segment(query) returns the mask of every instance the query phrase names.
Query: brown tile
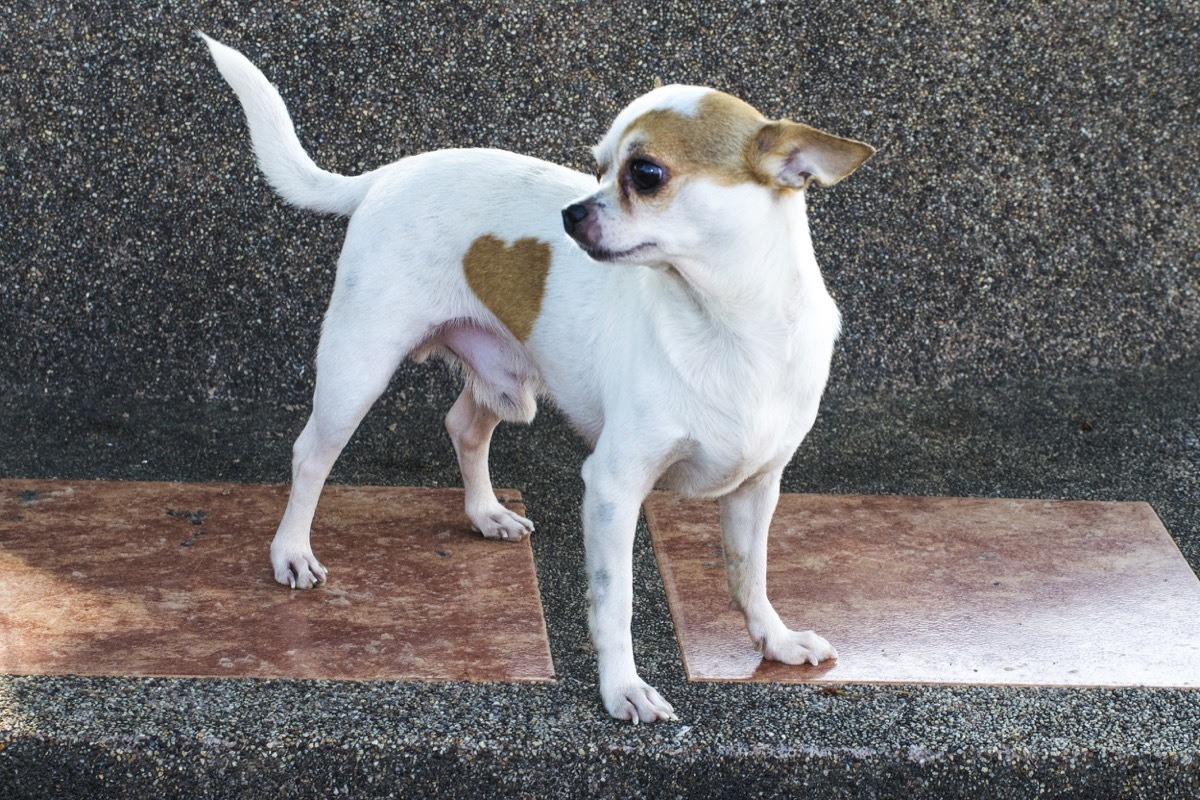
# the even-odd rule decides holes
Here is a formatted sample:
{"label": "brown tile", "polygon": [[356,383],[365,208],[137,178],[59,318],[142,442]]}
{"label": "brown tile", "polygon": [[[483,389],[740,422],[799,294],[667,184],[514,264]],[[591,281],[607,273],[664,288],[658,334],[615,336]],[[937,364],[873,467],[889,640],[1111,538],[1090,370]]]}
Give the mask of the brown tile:
{"label": "brown tile", "polygon": [[717,504],[655,493],[645,506],[689,679],[774,682],[843,682],[1200,687],[1200,585],[1151,507],[1142,503],[850,496],[784,495],[770,530],[768,592],[786,623],[797,629],[815,629],[838,648],[840,660],[815,667],[763,663],[752,646],[739,613],[729,609],[720,542]]}
{"label": "brown tile", "polygon": [[[463,513],[461,490],[330,486],[324,492],[314,528],[315,550],[330,571],[330,583],[312,591],[292,591],[273,582],[268,555],[269,543],[286,502],[287,486],[6,480],[0,486],[0,673],[47,674],[545,681],[554,677],[529,543],[489,542],[471,531]],[[501,500],[520,508],[519,492],[501,490]]]}

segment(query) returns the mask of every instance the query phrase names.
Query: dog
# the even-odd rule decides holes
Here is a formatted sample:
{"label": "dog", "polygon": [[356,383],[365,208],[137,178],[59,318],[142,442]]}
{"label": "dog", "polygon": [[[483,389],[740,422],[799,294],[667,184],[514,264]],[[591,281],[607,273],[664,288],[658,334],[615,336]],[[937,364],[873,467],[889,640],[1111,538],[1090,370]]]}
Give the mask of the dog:
{"label": "dog", "polygon": [[283,100],[261,72],[240,53],[198,32],[243,106],[259,166],[275,190],[293,206],[350,217],[318,346],[312,413],[294,445],[290,497],[270,550],[275,579],[298,590],[322,584],[328,575],[311,548],[310,527],[326,477],[340,452],[403,359],[443,358],[461,369],[465,385],[444,421],[461,469],[467,518],[484,537],[513,541],[532,533],[534,524],[498,503],[489,478],[488,443],[499,420],[531,422],[539,395],[549,396],[593,449],[584,464],[583,532],[590,607],[589,620],[604,707],[611,716],[636,723],[677,718],[672,706],[637,674],[632,647],[632,550],[641,503],[656,486],[694,497],[718,498],[729,593],[762,657],[795,665],[837,658],[835,649],[818,634],[788,629],[766,596],[766,542],[784,468],[814,423],[842,321],[817,266],[807,222],[805,189],[836,184],[866,162],[875,148],[787,120],[769,120],[744,101],[710,88],[679,85],[657,87],[623,109],[595,149],[596,177],[511,152],[488,149],[449,149],[415,155],[351,178],[320,169],[302,148]]}

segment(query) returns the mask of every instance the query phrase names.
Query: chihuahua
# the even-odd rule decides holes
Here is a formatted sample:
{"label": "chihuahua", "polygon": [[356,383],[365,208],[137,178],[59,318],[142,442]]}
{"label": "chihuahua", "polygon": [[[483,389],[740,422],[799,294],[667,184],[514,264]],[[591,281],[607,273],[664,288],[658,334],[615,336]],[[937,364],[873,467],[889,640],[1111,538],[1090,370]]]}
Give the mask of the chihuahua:
{"label": "chihuahua", "polygon": [[589,628],[597,654],[601,697],[608,714],[634,723],[676,718],[672,706],[638,676],[631,644],[633,542],[641,504],[655,486],[718,501],[729,593],[762,657],[796,665],[836,658],[836,650],[816,633],[789,630],[768,600],[766,585],[767,528],[777,502],[782,471],[815,421],[841,319],[818,270],[806,218],[805,189],[835,184],[868,160],[875,148],[787,120],[771,121],[745,102],[713,89],[680,85],[660,86],[624,108],[594,150],[597,178],[533,158],[493,149],[451,149],[419,154],[351,178],[320,169],[303,150],[280,94],[246,57],[200,33],[243,106],[259,166],[276,192],[295,206],[350,218],[318,347],[312,413],[293,447],[291,496],[270,549],[275,579],[299,590],[328,579],[310,544],[310,528],[320,493],[336,458],[404,358],[440,357],[461,369],[465,385],[444,421],[461,469],[467,518],[484,537],[513,541],[532,533],[533,523],[499,504],[489,479],[489,440],[499,420],[531,422],[539,394],[551,398],[593,449],[584,463],[583,534],[590,603]]}

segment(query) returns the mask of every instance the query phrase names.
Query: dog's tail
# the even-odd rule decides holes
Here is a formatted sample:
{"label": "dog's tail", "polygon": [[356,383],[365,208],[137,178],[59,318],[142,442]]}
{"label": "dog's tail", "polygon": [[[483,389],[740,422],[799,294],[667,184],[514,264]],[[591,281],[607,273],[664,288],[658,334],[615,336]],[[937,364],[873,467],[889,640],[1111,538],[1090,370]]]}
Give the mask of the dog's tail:
{"label": "dog's tail", "polygon": [[350,177],[323,170],[312,161],[299,142],[286,106],[278,92],[258,68],[239,52],[197,31],[208,46],[218,69],[239,98],[246,116],[258,165],[272,187],[287,201],[296,206],[324,213],[349,215],[358,207],[372,182],[372,173]]}

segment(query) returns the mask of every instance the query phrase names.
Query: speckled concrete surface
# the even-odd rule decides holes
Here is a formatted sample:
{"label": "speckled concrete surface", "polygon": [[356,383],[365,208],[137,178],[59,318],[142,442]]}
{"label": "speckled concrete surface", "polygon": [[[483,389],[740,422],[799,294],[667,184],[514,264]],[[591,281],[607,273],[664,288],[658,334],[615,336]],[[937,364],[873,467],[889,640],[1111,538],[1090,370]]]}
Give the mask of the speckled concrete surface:
{"label": "speckled concrete surface", "polygon": [[[7,476],[261,481],[286,479],[288,451],[306,410],[315,338],[344,224],[283,208],[255,173],[237,106],[190,31],[197,26],[248,53],[280,87],[317,162],[350,173],[436,146],[497,145],[587,168],[587,150],[619,107],[658,78],[715,84],[761,107],[880,145],[881,153],[853,179],[812,199],[818,254],[847,321],[828,403],[787,478],[787,490],[1149,500],[1194,568],[1200,567],[1200,244],[1196,213],[1199,11],[1184,3],[1033,3],[998,6],[873,1],[816,5],[767,2],[612,7],[602,2],[343,4],[21,4],[0,19],[0,205],[7,223],[0,241],[0,472]],[[0,793],[7,797],[388,796],[634,796],[1193,797],[1200,793],[1200,692],[865,687],[831,695],[818,688],[686,684],[648,542],[638,539],[635,634],[642,670],[681,710],[680,723],[634,728],[612,724],[600,708],[584,624],[584,585],[577,522],[583,447],[550,411],[530,428],[503,427],[494,450],[496,482],[519,487],[540,526],[533,543],[559,682],[550,686],[0,678]],[[457,485],[440,421],[454,388],[437,367],[404,368],[336,469],[338,482]]]}
{"label": "speckled concrete surface", "polygon": [[1200,222],[1197,217],[1200,85],[1192,58],[1200,46],[1200,13],[1188,3],[1021,3],[987,9],[960,3],[695,3],[619,6],[583,0],[535,2],[212,4],[28,4],[0,19],[2,113],[0,204],[10,222],[0,242],[0,387],[38,386],[58,393],[101,384],[158,397],[305,397],[311,377],[312,351],[345,223],[284,208],[255,172],[239,107],[191,30],[199,28],[245,51],[280,88],[317,163],[352,174],[412,153],[448,146],[499,146],[590,169],[589,150],[619,108],[658,79],[711,84],[744,97],[772,117],[785,115],[877,144],[882,150],[852,181],[813,196],[813,221],[819,255],[847,322],[834,380],[868,386],[923,385],[966,378],[1164,363],[1196,350],[1200,310]]}

